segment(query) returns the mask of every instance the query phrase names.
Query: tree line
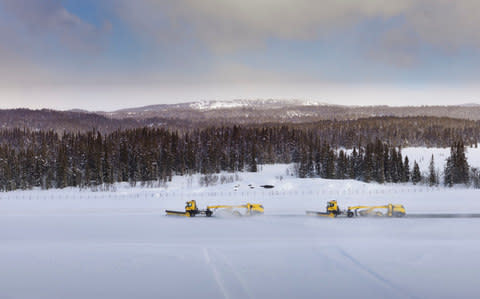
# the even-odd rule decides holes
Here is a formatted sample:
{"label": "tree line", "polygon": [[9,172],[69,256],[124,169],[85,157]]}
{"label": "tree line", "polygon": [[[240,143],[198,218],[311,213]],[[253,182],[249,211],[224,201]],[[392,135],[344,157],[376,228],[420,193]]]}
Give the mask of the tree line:
{"label": "tree line", "polygon": [[[213,127],[182,132],[156,128],[148,128],[121,130],[103,134],[97,131],[59,134],[53,131],[33,131],[25,129],[0,130],[0,191],[9,191],[18,189],[43,188],[86,187],[125,182],[132,184],[151,182],[167,182],[175,175],[200,174],[213,174],[221,171],[232,172],[247,171],[256,172],[259,164],[295,163],[298,177],[317,177],[333,179],[354,179],[369,182],[426,182],[427,178],[422,176],[417,163],[402,156],[401,148],[381,139],[358,144],[349,150],[341,149],[338,144],[327,139],[315,129],[280,126],[250,127],[233,126],[229,127]],[[472,173],[461,150],[465,144],[459,141],[452,149],[451,161],[447,163],[448,185],[473,182]]]}

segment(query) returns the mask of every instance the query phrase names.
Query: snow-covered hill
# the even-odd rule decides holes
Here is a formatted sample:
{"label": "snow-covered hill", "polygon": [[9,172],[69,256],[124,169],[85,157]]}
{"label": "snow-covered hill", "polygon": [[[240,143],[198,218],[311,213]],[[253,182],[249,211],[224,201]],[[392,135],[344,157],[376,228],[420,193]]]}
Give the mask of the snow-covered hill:
{"label": "snow-covered hill", "polygon": [[95,128],[101,132],[110,132],[120,129],[125,129],[147,127],[158,127],[174,129],[229,125],[300,124],[308,124],[331,120],[346,121],[375,117],[383,118],[426,117],[431,118],[431,122],[439,121],[432,118],[456,118],[456,121],[443,119],[444,123],[449,125],[449,129],[455,129],[462,120],[480,120],[480,106],[475,105],[439,106],[412,106],[400,107],[378,106],[342,106],[315,100],[303,99],[239,99],[230,101],[224,101],[220,100],[212,101],[207,100],[184,103],[154,105],[124,109],[109,112],[101,111],[90,112],[77,109],[66,111],[20,109],[0,110],[0,127],[5,129],[20,128],[41,129],[45,130],[52,129],[59,132],[68,131],[74,132],[88,130]]}
{"label": "snow-covered hill", "polygon": [[395,116],[399,117],[416,116],[450,117],[464,119],[478,120],[480,107],[471,105],[465,106],[423,106],[419,107],[413,106],[404,107],[376,106],[343,106],[316,100],[306,99],[237,99],[235,100],[202,100],[194,102],[171,104],[154,105],[124,109],[102,113],[107,116],[114,118],[132,118],[137,119],[160,118],[173,118],[194,121],[209,119],[213,121],[222,119],[226,116],[233,122],[243,123],[247,117],[250,123],[281,122],[287,120],[299,122],[308,122],[322,120],[333,120],[354,119],[368,117]]}

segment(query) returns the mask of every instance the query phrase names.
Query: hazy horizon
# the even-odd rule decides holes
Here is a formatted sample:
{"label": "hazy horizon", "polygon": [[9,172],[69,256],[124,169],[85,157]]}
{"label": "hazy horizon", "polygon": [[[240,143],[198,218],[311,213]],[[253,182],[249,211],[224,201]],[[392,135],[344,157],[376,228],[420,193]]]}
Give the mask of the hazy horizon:
{"label": "hazy horizon", "polygon": [[0,110],[19,109],[42,110],[44,109],[60,111],[75,111],[98,112],[112,112],[124,110],[164,105],[169,105],[184,104],[204,102],[224,102],[247,101],[263,101],[267,100],[282,101],[288,102],[289,101],[304,101],[308,103],[316,103],[327,106],[363,107],[376,107],[380,106],[397,107],[425,107],[448,106],[454,106],[473,107],[480,106],[480,103],[476,102],[467,102],[455,104],[406,104],[402,105],[382,104],[338,104],[319,100],[303,98],[249,98],[237,98],[228,100],[218,99],[208,100],[210,99],[176,101],[172,103],[153,103],[149,104],[129,105],[115,107],[108,109],[98,109],[95,107],[91,108],[73,107],[69,107],[63,108],[59,107],[37,106],[28,107],[26,106],[4,107],[6,108],[0,107]]}

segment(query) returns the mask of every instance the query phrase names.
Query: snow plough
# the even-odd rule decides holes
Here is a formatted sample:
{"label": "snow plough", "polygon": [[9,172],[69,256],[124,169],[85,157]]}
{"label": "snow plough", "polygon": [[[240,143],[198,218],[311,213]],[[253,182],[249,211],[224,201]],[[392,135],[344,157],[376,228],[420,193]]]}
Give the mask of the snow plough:
{"label": "snow plough", "polygon": [[345,215],[350,218],[358,216],[365,217],[369,216],[384,217],[402,217],[406,215],[405,209],[403,205],[396,204],[392,204],[372,206],[352,206],[347,208],[347,210],[341,210],[336,200],[332,200],[327,203],[326,212],[310,211],[306,211],[307,215],[319,216],[328,217],[334,218],[340,215]]}
{"label": "snow plough", "polygon": [[191,201],[186,202],[185,211],[175,211],[167,210],[165,211],[167,215],[182,216],[190,217],[194,217],[198,215],[209,217],[213,216],[213,212],[207,208],[206,210],[199,210],[198,208],[195,200],[191,200]]}
{"label": "snow plough", "polygon": [[342,212],[340,209],[336,200],[333,200],[328,202],[326,208],[326,212],[310,211],[306,211],[306,214],[309,215],[317,216],[330,217],[332,218],[337,217],[337,216],[342,214]]}
{"label": "snow plough", "polygon": [[198,209],[195,199],[190,201],[186,202],[185,211],[175,211],[167,210],[165,211],[167,215],[194,217],[198,215],[201,216],[211,217],[214,213],[216,211],[220,209],[228,212],[235,216],[250,216],[259,214],[263,214],[264,210],[263,206],[259,204],[252,204],[248,203],[243,205],[221,205],[209,206],[204,210]]}

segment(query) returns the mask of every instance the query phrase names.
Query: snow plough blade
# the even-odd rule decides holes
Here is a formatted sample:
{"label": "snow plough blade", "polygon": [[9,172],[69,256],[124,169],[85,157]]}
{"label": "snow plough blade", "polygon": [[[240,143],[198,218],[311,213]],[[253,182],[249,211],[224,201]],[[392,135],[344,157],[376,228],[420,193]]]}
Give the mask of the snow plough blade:
{"label": "snow plough blade", "polygon": [[330,213],[314,211],[306,211],[306,215],[313,216],[318,216],[334,218],[337,216],[333,213]]}
{"label": "snow plough blade", "polygon": [[213,212],[209,210],[205,210],[189,211],[182,212],[180,211],[175,211],[165,210],[166,214],[170,216],[182,216],[189,217],[202,216],[211,217],[213,214]]}
{"label": "snow plough blade", "polygon": [[177,216],[181,216],[190,217],[190,212],[173,211],[167,210],[165,211],[167,215]]}

